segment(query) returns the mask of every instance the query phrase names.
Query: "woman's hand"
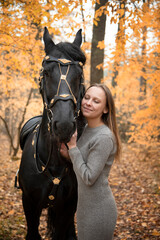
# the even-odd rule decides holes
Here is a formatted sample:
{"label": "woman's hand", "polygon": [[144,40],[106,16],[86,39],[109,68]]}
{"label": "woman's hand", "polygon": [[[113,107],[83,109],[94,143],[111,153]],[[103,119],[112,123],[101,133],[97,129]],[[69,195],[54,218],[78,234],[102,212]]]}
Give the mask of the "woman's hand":
{"label": "woman's hand", "polygon": [[62,156],[68,160],[70,159],[68,152],[67,146],[63,143],[61,145],[60,152]]}
{"label": "woman's hand", "polygon": [[[60,152],[62,156],[68,160],[70,159],[68,151],[68,149],[69,149],[76,147],[77,135],[77,129],[76,131],[72,136],[69,142],[66,144],[68,145],[66,146],[63,142],[61,145]],[[68,147],[68,148],[67,150],[67,146],[69,146]]]}
{"label": "woman's hand", "polygon": [[70,140],[67,144],[68,148],[70,149],[76,147],[77,135],[77,129],[74,134],[72,136]]}

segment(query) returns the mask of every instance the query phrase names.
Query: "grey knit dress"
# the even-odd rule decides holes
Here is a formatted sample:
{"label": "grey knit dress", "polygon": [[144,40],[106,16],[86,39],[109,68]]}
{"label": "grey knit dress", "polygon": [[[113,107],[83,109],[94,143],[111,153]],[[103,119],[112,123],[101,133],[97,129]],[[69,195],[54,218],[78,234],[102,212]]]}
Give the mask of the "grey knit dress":
{"label": "grey knit dress", "polygon": [[103,125],[95,128],[89,128],[87,125],[85,128],[82,135],[79,140],[76,147],[69,150],[69,154],[77,177],[78,185],[78,194],[77,217],[78,240],[111,240],[113,237],[113,233],[115,228],[117,217],[117,210],[115,201],[111,190],[108,183],[108,178],[111,167],[113,162],[116,149],[116,145],[114,137],[110,129],[107,126]]}

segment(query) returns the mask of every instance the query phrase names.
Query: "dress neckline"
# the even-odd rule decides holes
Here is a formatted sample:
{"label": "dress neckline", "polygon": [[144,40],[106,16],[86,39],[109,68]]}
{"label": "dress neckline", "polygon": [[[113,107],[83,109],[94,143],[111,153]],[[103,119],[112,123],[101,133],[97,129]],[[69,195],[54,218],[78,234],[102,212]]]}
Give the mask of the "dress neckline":
{"label": "dress neckline", "polygon": [[107,126],[104,124],[101,125],[96,127],[89,127],[87,123],[85,128],[87,128],[85,129],[91,131],[98,130],[102,128],[106,128]]}

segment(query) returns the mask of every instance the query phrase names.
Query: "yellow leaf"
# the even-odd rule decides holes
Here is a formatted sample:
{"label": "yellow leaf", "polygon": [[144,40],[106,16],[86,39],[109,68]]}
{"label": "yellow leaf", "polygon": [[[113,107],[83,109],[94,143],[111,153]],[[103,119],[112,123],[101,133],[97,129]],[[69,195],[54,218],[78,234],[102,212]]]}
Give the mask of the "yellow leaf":
{"label": "yellow leaf", "polygon": [[142,223],[143,228],[144,227],[147,227],[147,224],[146,223]]}
{"label": "yellow leaf", "polygon": [[158,232],[155,228],[152,233],[153,236],[160,236],[160,232]]}
{"label": "yellow leaf", "polygon": [[95,67],[99,70],[102,68],[103,70],[103,64],[100,64]]}
{"label": "yellow leaf", "polygon": [[93,18],[93,22],[95,26],[98,26],[97,20],[96,22]]}
{"label": "yellow leaf", "polygon": [[14,209],[13,209],[9,211],[8,214],[9,216],[10,214],[10,216],[14,214],[15,210],[14,212]]}
{"label": "yellow leaf", "polygon": [[103,41],[99,41],[97,47],[97,48],[102,49],[106,48],[105,47],[104,39]]}

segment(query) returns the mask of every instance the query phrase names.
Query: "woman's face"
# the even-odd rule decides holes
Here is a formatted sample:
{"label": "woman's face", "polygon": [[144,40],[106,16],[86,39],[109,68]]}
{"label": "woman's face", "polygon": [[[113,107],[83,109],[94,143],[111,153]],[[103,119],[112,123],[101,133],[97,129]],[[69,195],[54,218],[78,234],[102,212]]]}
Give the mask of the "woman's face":
{"label": "woman's face", "polygon": [[82,100],[81,109],[84,117],[86,117],[86,119],[101,119],[101,117],[103,113],[107,113],[106,102],[106,96],[104,90],[100,87],[92,86],[94,87],[90,87],[86,92],[85,95]]}

